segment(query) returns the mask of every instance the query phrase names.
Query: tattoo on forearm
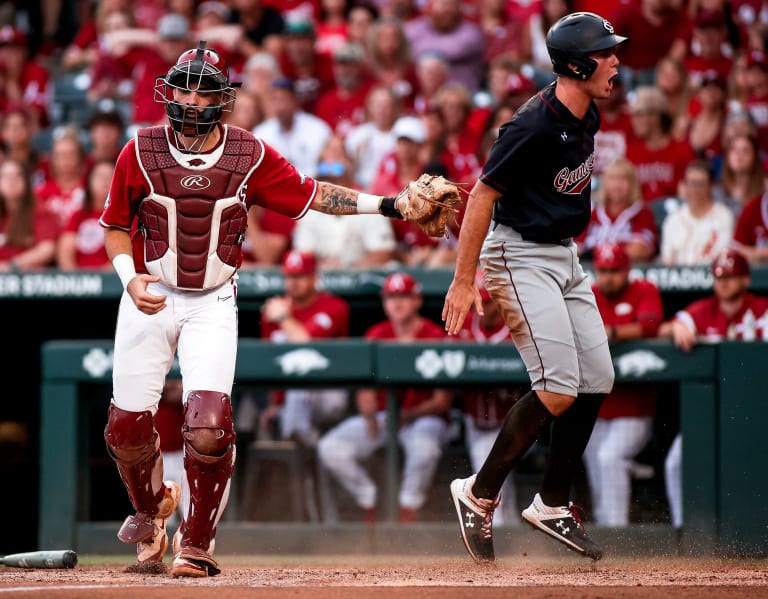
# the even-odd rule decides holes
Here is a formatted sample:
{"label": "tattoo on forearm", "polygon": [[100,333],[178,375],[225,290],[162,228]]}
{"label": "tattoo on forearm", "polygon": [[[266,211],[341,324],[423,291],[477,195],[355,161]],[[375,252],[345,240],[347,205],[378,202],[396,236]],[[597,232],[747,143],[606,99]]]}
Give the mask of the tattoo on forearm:
{"label": "tattoo on forearm", "polygon": [[357,192],[342,186],[324,185],[319,189],[320,195],[321,212],[329,214],[357,214]]}

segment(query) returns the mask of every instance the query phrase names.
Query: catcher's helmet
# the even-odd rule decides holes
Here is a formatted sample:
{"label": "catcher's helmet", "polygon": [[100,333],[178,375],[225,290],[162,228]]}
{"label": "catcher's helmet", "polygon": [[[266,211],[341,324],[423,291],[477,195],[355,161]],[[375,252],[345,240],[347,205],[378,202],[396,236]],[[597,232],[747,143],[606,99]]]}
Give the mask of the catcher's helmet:
{"label": "catcher's helmet", "polygon": [[[206,41],[200,41],[198,48],[183,52],[165,76],[156,78],[154,100],[165,104],[165,110],[172,127],[178,134],[193,127],[197,135],[204,135],[210,132],[219,121],[223,112],[231,112],[235,99],[235,89],[240,83],[231,83],[229,79],[229,70],[225,61],[215,50],[206,48]],[[206,91],[220,94],[219,103],[208,106],[192,116],[187,107],[173,100],[172,88],[188,91]]]}
{"label": "catcher's helmet", "polygon": [[598,15],[590,12],[576,12],[565,16],[558,20],[549,30],[546,37],[546,43],[555,74],[582,80],[588,79],[594,72],[597,67],[597,62],[588,56],[593,53],[609,49],[625,42],[628,38],[615,34],[613,27],[609,21]]}
{"label": "catcher's helmet", "polygon": [[732,248],[724,250],[716,256],[712,263],[712,272],[715,277],[740,276],[746,276],[750,275],[750,267],[748,261],[742,253]]}

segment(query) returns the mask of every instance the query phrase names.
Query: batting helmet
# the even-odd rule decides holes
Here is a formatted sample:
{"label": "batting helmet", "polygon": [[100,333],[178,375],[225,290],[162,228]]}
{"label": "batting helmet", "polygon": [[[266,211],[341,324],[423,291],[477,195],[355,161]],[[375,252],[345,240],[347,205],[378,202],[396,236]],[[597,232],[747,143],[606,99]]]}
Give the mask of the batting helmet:
{"label": "batting helmet", "polygon": [[615,34],[614,29],[610,22],[599,15],[589,12],[576,12],[565,16],[558,20],[549,30],[546,37],[546,43],[555,74],[582,80],[588,79],[594,72],[597,67],[597,62],[589,56],[593,53],[609,49],[625,42],[628,38]]}
{"label": "batting helmet", "polygon": [[[154,100],[165,104],[165,110],[172,128],[179,133],[194,128],[195,135],[204,135],[210,132],[220,120],[222,113],[231,111],[235,100],[235,89],[240,83],[231,83],[229,79],[229,70],[225,61],[216,51],[206,48],[206,41],[200,41],[198,48],[183,52],[165,76],[156,78]],[[188,92],[199,90],[221,94],[219,103],[210,105],[201,110],[190,111],[189,107],[173,100],[172,92],[173,88]]]}
{"label": "batting helmet", "polygon": [[718,254],[712,262],[712,273],[717,278],[731,276],[750,276],[750,269],[748,261],[742,253],[734,249],[727,249]]}

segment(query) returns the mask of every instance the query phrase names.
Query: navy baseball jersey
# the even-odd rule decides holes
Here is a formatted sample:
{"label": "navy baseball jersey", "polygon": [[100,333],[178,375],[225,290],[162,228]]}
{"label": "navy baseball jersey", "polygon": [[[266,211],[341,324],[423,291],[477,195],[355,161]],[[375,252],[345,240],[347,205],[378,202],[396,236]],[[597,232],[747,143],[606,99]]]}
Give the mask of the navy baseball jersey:
{"label": "navy baseball jersey", "polygon": [[594,164],[594,137],[600,126],[599,112],[593,101],[584,119],[578,119],[555,97],[555,87],[552,83],[523,105],[508,122],[503,125],[482,172],[481,180],[501,194],[494,207],[493,221],[512,227],[527,241],[555,243],[581,234],[589,222],[591,211],[591,176]]}

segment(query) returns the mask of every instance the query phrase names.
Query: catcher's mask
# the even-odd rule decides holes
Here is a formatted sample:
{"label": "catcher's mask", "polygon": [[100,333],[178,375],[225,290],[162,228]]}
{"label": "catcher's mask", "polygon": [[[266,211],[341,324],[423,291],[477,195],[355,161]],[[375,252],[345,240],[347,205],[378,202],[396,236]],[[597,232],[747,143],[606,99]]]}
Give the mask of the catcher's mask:
{"label": "catcher's mask", "polygon": [[546,44],[553,67],[553,72],[557,75],[583,80],[589,79],[597,67],[597,62],[588,55],[612,48],[626,42],[629,38],[615,34],[614,29],[610,22],[599,15],[589,12],[576,12],[565,16],[558,20],[549,30],[546,37]]}
{"label": "catcher's mask", "polygon": [[[236,95],[235,88],[241,84],[229,82],[229,70],[223,58],[214,50],[206,48],[206,41],[200,41],[197,49],[190,49],[182,53],[164,77],[157,77],[154,90],[154,101],[165,104],[165,110],[174,131],[188,135],[192,132],[195,136],[207,135],[220,120],[223,112],[232,112]],[[220,97],[219,103],[208,106],[201,110],[193,110],[173,99],[173,89],[178,89],[186,92],[201,91],[217,93]]]}

